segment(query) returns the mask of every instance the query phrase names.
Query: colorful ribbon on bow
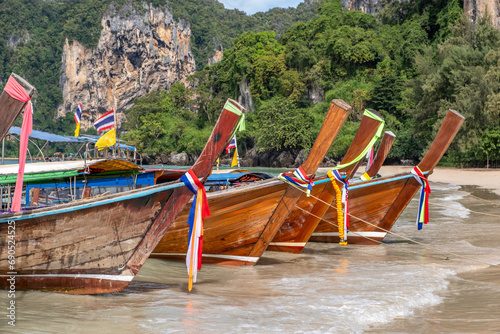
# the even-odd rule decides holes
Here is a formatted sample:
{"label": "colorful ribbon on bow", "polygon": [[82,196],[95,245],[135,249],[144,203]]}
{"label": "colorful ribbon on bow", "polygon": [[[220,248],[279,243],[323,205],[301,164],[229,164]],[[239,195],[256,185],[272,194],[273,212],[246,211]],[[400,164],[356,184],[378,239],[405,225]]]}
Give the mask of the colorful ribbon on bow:
{"label": "colorful ribbon on bow", "polygon": [[417,165],[411,172],[415,178],[419,183],[422,187],[421,188],[419,206],[418,214],[416,222],[418,227],[418,231],[422,229],[422,223],[427,224],[429,220],[429,212],[428,203],[429,195],[431,191],[429,183]]}
{"label": "colorful ribbon on bow", "polygon": [[370,141],[366,146],[364,149],[357,157],[350,161],[346,163],[337,166],[332,169],[333,170],[339,170],[354,164],[355,163],[356,163],[366,156],[369,151],[373,146],[376,141],[382,134],[382,133],[384,126],[384,120],[375,114],[368,110],[365,110],[363,116],[365,116],[376,120],[380,122],[380,123],[375,134]]}
{"label": "colorful ribbon on bow", "polygon": [[[338,187],[336,181],[343,185],[341,193],[342,194],[341,203],[344,204],[343,219],[341,219],[341,214],[337,213],[339,225],[338,227],[339,229],[340,245],[347,245],[347,236],[349,225],[349,210],[348,189],[349,181],[343,179],[339,171],[335,170],[330,170],[327,174],[337,192],[338,192]],[[339,208],[340,210],[343,208]]]}
{"label": "colorful ribbon on bow", "polygon": [[26,155],[29,137],[32,131],[33,109],[30,96],[18,82],[11,76],[10,76],[4,90],[8,94],[13,98],[22,102],[27,103],[25,108],[21,133],[20,138],[19,163],[19,167],[11,210],[13,212],[21,211],[21,201],[25,166],[26,160]]}
{"label": "colorful ribbon on bow", "polygon": [[373,163],[374,159],[373,152],[374,154],[374,149],[372,145],[371,147],[368,151],[366,155],[367,162],[365,170],[366,173],[370,168]]}
{"label": "colorful ribbon on bow", "polygon": [[191,291],[193,282],[195,283],[197,278],[197,271],[201,269],[202,259],[203,237],[203,218],[210,216],[210,212],[204,186],[198,179],[192,170],[190,168],[187,173],[182,176],[181,179],[189,190],[195,194],[188,218],[189,230],[188,248],[186,258],[186,264],[188,272],[189,280],[188,290]]}
{"label": "colorful ribbon on bow", "polygon": [[308,177],[302,167],[298,167],[294,172],[282,173],[278,176],[278,178],[295,185],[302,187],[307,188],[306,193],[308,198],[310,195],[311,190],[312,192],[312,187],[314,184],[312,179]]}
{"label": "colorful ribbon on bow", "polygon": [[240,116],[241,116],[239,122],[233,131],[233,136],[236,131],[242,131],[246,129],[245,122],[245,113],[244,113],[229,100],[227,100],[223,108]]}

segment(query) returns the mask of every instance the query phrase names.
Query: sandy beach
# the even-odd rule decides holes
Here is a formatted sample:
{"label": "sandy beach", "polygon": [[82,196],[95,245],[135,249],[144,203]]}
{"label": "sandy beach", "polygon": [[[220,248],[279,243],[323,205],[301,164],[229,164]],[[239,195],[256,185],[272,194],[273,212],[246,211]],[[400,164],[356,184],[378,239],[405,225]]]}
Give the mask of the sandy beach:
{"label": "sandy beach", "polygon": [[[463,186],[476,186],[490,190],[500,196],[500,169],[490,168],[491,169],[481,168],[463,168],[441,167],[436,167],[428,179],[432,182],[435,182],[453,184]],[[398,174],[410,172],[413,167],[411,166],[395,165],[383,165],[378,173],[384,177]],[[330,168],[322,167],[318,169],[318,174],[325,174]],[[361,166],[358,171],[364,170],[365,166]]]}
{"label": "sandy beach", "polygon": [[[436,167],[429,179],[431,182],[449,183],[459,185],[474,185],[491,190],[500,196],[500,169],[462,168],[464,169],[445,167]],[[407,172],[411,170],[411,166],[382,166],[380,173],[381,175],[386,176]]]}

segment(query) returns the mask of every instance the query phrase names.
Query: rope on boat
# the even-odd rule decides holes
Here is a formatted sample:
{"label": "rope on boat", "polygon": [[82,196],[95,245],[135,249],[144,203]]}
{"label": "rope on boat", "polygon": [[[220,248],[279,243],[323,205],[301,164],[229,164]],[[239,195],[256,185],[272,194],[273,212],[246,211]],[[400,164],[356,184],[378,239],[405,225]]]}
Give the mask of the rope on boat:
{"label": "rope on boat", "polygon": [[[390,234],[419,245],[440,252],[474,262],[480,263],[486,265],[496,267],[500,267],[500,265],[486,262],[451,252],[432,246],[428,244],[417,241],[386,229],[382,228],[363,219],[355,216],[349,213],[349,216],[383,231]],[[331,225],[338,227],[336,223],[326,220],[300,207],[296,206],[299,209]],[[380,244],[383,244],[392,247],[396,247],[396,246],[382,242],[366,236],[364,236],[352,231],[348,233],[352,233],[358,236]],[[330,204],[318,198],[311,194],[310,197],[311,197],[321,202],[334,209],[343,213],[343,211],[338,209]],[[402,250],[419,255],[422,255],[415,251],[404,249]],[[298,189],[304,192],[304,190],[296,186],[292,185]]]}

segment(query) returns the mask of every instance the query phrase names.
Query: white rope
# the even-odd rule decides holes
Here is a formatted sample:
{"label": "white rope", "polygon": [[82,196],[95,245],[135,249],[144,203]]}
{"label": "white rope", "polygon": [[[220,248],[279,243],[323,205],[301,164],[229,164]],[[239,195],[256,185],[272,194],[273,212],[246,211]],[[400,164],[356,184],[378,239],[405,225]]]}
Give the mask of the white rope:
{"label": "white rope", "polygon": [[[349,216],[367,224],[375,227],[389,234],[399,237],[403,239],[427,248],[431,249],[447,254],[475,262],[490,266],[498,267],[499,265],[486,262],[451,252],[420,242],[404,236],[400,234],[387,230],[356,216],[349,214]],[[321,220],[338,228],[338,226],[336,223],[323,219],[300,207],[296,205],[296,207],[305,212]],[[312,195],[309,196],[317,200],[338,211],[343,213],[343,210],[340,210],[328,203]],[[349,233],[352,233],[360,237],[376,242],[380,244],[384,242],[380,241],[364,236],[350,230]],[[402,250],[420,255],[420,253],[406,249]],[[292,185],[294,187],[304,192],[306,192],[298,186]],[[383,244],[391,247],[395,247],[395,246],[385,243]]]}

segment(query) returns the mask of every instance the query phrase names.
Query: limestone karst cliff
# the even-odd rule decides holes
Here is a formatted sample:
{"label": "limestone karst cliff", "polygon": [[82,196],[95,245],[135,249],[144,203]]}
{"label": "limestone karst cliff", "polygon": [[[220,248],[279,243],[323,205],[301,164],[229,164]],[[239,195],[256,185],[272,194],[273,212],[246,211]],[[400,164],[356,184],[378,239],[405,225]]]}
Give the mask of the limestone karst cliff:
{"label": "limestone karst cliff", "polygon": [[[464,10],[471,21],[472,22],[476,22],[479,18],[487,13],[491,18],[493,25],[498,29],[500,29],[500,0],[464,0]],[[384,5],[383,0],[341,0],[344,9],[351,10],[359,10],[369,14],[374,14],[382,10]],[[401,2],[408,0],[397,0]]]}
{"label": "limestone karst cliff", "polygon": [[351,10],[359,10],[364,12],[368,14],[374,14],[382,10],[383,9],[382,5],[383,5],[381,0],[341,0],[344,9]]}
{"label": "limestone karst cliff", "polygon": [[183,22],[174,22],[172,15],[168,10],[163,11],[151,6],[144,6],[144,13],[139,13],[131,6],[125,6],[117,10],[113,8],[101,18],[103,28],[97,47],[92,49],[86,48],[77,41],[66,41],[63,51],[61,85],[63,93],[63,103],[58,109],[59,116],[76,110],[78,103],[82,103],[83,114],[82,119],[82,128],[89,128],[97,117],[112,109],[117,110],[118,128],[123,121],[124,117],[123,111],[132,105],[135,98],[156,90],[167,89],[178,80],[186,84],[186,78],[195,72],[195,62],[190,46],[191,31],[189,25]]}
{"label": "limestone karst cliff", "polygon": [[479,18],[487,13],[491,17],[492,23],[497,29],[500,29],[500,2],[497,0],[464,0],[464,10],[469,18],[472,22],[476,22]]}

